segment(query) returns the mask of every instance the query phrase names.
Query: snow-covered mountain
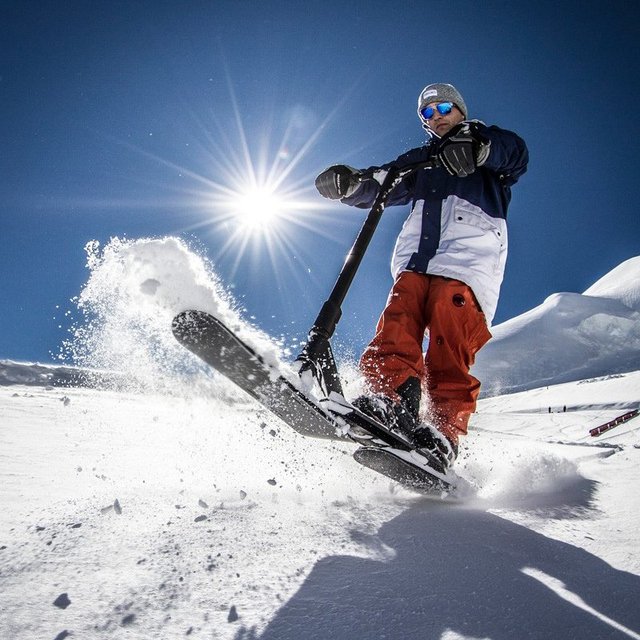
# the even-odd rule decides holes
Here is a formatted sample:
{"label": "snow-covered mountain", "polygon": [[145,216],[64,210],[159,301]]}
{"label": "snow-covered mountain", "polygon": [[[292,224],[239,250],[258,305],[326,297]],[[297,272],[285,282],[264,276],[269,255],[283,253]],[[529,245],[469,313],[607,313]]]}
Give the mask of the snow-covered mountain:
{"label": "snow-covered mountain", "polygon": [[556,293],[547,298],[543,304],[492,329],[493,339],[479,352],[473,372],[483,383],[483,396],[507,393],[570,381],[632,371],[640,369],[640,256],[624,262],[582,293]]}

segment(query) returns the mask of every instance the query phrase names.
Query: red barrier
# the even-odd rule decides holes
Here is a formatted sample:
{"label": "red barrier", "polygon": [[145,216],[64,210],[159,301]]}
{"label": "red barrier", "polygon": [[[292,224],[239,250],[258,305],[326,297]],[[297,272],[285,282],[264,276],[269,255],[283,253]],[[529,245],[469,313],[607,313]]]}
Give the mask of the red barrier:
{"label": "red barrier", "polygon": [[635,409],[620,416],[611,421],[590,430],[590,435],[593,437],[597,436],[635,417],[639,414],[639,410]]}

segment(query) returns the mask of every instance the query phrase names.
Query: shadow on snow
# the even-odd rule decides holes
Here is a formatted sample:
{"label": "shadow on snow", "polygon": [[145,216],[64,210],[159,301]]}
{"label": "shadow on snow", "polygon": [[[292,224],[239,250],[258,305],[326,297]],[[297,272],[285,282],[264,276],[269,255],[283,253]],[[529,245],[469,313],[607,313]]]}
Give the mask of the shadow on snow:
{"label": "shadow on snow", "polygon": [[236,640],[317,640],[421,639],[439,639],[448,631],[451,637],[489,638],[496,640],[566,638],[612,639],[640,638],[640,577],[615,569],[601,559],[577,547],[550,538],[490,513],[423,501],[385,524],[370,541],[373,549],[385,544],[395,552],[391,560],[380,561],[349,556],[329,556],[318,562],[296,594],[278,612],[261,635],[247,629],[240,630]]}

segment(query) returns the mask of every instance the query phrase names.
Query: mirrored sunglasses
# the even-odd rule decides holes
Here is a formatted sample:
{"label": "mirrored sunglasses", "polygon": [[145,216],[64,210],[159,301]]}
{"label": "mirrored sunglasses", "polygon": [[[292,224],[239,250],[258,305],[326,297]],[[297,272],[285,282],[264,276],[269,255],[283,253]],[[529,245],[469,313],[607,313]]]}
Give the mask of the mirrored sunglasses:
{"label": "mirrored sunglasses", "polygon": [[434,115],[437,110],[441,115],[445,115],[449,114],[452,110],[455,105],[451,102],[442,102],[435,106],[430,105],[420,110],[421,116],[426,120],[430,120]]}

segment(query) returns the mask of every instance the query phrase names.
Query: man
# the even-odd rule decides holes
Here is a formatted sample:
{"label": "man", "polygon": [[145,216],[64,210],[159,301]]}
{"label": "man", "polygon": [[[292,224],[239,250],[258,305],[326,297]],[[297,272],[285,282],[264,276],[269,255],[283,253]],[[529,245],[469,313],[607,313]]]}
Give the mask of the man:
{"label": "man", "polygon": [[[424,168],[408,175],[391,193],[387,205],[411,204],[411,211],[397,240],[392,261],[394,283],[373,339],[361,356],[360,367],[371,392],[353,403],[393,429],[401,430],[412,438],[416,446],[431,454],[435,467],[444,470],[456,460],[459,437],[467,433],[468,419],[475,409],[481,383],[468,373],[478,351],[491,336],[489,327],[495,313],[507,255],[506,217],[512,186],[526,170],[529,155],[524,141],[512,132],[468,118],[467,105],[458,90],[450,84],[438,83],[425,86],[418,99],[418,115],[430,138],[424,146],[410,150],[379,169],[360,171],[344,165],[333,165],[318,176],[315,183],[322,196],[364,209],[371,206],[389,167],[401,168],[435,158],[436,168]],[[420,403],[423,386],[428,392],[431,406],[425,423],[421,424]],[[429,337],[426,358],[421,350],[426,330]]]}

